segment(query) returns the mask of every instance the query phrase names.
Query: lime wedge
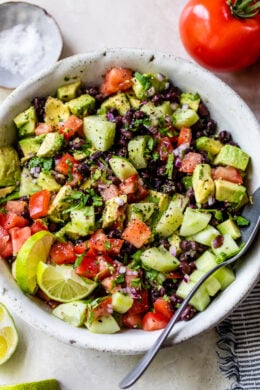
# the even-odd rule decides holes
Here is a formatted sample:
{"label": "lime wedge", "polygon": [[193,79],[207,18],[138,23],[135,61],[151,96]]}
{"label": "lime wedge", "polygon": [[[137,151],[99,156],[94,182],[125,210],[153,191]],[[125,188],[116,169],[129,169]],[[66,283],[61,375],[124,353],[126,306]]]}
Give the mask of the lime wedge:
{"label": "lime wedge", "polygon": [[15,351],[18,344],[18,334],[12,317],[5,306],[0,302],[0,365],[6,362],[12,355]]}
{"label": "lime wedge", "polygon": [[23,245],[17,255],[15,267],[13,273],[20,288],[26,293],[31,294],[35,294],[37,287],[36,271],[39,261],[46,262],[51,246],[54,240],[53,235],[49,232],[44,230],[36,233],[29,238]]}
{"label": "lime wedge", "polygon": [[59,386],[57,380],[55,379],[49,379],[45,380],[34,382],[23,383],[19,384],[5,385],[0,386],[0,390],[59,390]]}
{"label": "lime wedge", "polygon": [[70,302],[76,300],[81,299],[87,296],[94,290],[97,285],[97,283],[92,280],[80,277],[75,271],[72,266],[64,265],[54,265],[46,264],[43,262],[39,262],[37,269],[37,281],[39,286],[48,297],[59,302]]}

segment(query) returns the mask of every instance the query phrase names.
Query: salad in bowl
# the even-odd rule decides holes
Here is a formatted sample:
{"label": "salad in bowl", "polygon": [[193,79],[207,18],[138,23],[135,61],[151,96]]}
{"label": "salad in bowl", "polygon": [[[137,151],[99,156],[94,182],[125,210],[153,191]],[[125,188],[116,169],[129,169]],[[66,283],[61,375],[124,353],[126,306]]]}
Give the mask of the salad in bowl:
{"label": "salad in bowl", "polygon": [[[255,157],[236,127],[238,120],[233,112],[235,106],[242,103],[244,112],[250,118],[253,133],[258,127],[249,110],[229,88],[207,72],[174,57],[141,52],[113,51],[76,56],[62,61],[46,72],[18,88],[3,105],[2,116],[3,141],[0,150],[0,202],[1,266],[4,270],[1,279],[5,294],[27,317],[32,325],[37,324],[38,314],[43,320],[44,327],[57,337],[78,345],[120,352],[139,352],[148,348],[158,331],[165,327],[182,301],[200,278],[212,267],[240,251],[240,228],[251,223],[240,215],[244,205],[249,202],[254,185],[249,180]],[[203,284],[190,302],[172,336],[174,341],[188,337],[214,325],[230,311],[254,283],[255,274],[243,270],[244,263],[237,271],[225,266]],[[220,105],[214,86],[231,102],[232,109]],[[240,271],[249,282],[241,285]],[[135,341],[131,346],[124,344],[129,337]],[[241,291],[234,300],[232,289]],[[206,85],[200,85],[202,78]]]}

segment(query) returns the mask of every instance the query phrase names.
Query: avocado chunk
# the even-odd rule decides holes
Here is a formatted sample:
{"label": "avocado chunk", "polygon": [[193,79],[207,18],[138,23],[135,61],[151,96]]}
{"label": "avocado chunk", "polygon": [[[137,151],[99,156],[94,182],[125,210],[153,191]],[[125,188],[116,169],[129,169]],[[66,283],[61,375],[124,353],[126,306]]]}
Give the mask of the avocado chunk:
{"label": "avocado chunk", "polygon": [[120,115],[124,115],[131,107],[130,103],[125,93],[117,93],[117,94],[106,99],[101,105],[100,109],[98,110],[98,114],[103,115],[101,114],[105,114],[108,112],[112,109],[116,109]]}
{"label": "avocado chunk", "polygon": [[127,210],[127,216],[128,220],[135,219],[139,219],[145,222],[151,217],[155,209],[155,204],[151,202],[140,202],[138,203],[132,203],[128,205]]}
{"label": "avocado chunk", "polygon": [[183,212],[188,202],[188,198],[183,195],[179,194],[175,194],[168,207],[166,211],[164,211],[155,228],[156,233],[160,234],[163,237],[168,237],[174,233],[182,223],[184,217]]}
{"label": "avocado chunk", "polygon": [[128,157],[131,163],[138,169],[146,168],[147,166],[147,160],[145,156],[146,148],[146,137],[144,136],[138,136],[129,141],[128,146]]}
{"label": "avocado chunk", "polygon": [[118,197],[114,197],[106,201],[102,217],[103,221],[102,223],[102,227],[105,228],[109,227],[114,224],[117,220],[118,216],[118,209],[123,206],[127,203],[127,195],[119,195]]}
{"label": "avocado chunk", "polygon": [[150,101],[143,105],[142,106],[140,110],[147,114],[149,116],[151,123],[154,127],[158,125],[160,121],[165,120],[165,116],[169,115],[169,117],[172,113],[171,105],[169,101],[164,102],[160,105],[156,105]]}
{"label": "avocado chunk", "polygon": [[37,154],[38,157],[51,157],[55,155],[62,147],[64,138],[63,135],[56,132],[52,132],[54,133],[49,133],[47,134],[38,151]]}
{"label": "avocado chunk", "polygon": [[169,272],[174,270],[178,268],[180,263],[178,259],[174,256],[172,256],[169,252],[164,249],[156,247],[151,247],[143,252],[141,256],[141,260],[144,266],[155,270],[161,272]]}
{"label": "avocado chunk", "polygon": [[141,104],[141,100],[138,99],[133,93],[134,92],[129,92],[126,94],[130,104],[132,108],[139,109]]}
{"label": "avocado chunk", "polygon": [[137,98],[142,100],[146,98],[154,95],[158,92],[161,92],[165,90],[169,85],[168,79],[163,75],[158,73],[159,74],[151,73],[146,73],[142,74],[138,72],[135,72],[133,79],[133,87],[132,87]]}
{"label": "avocado chunk", "polygon": [[169,204],[171,199],[169,195],[164,193],[152,190],[149,190],[149,194],[145,200],[147,202],[151,202],[155,203],[155,204],[158,209],[160,213],[164,212],[167,208]]}
{"label": "avocado chunk", "polygon": [[89,234],[94,232],[95,220],[95,214],[94,207],[92,206],[87,206],[81,209],[71,211],[70,215],[71,221],[67,223],[63,229],[65,234],[70,238],[76,240],[74,239],[78,239],[81,236],[85,236]]}
{"label": "avocado chunk", "polygon": [[0,187],[11,186],[16,186],[20,179],[21,174],[19,157],[15,149],[11,146],[4,146],[0,147]]}
{"label": "avocado chunk", "polygon": [[82,118],[90,114],[94,111],[95,105],[95,98],[88,94],[83,94],[77,98],[70,100],[67,104],[72,114]]}
{"label": "avocado chunk", "polygon": [[183,92],[180,96],[180,104],[183,105],[187,105],[192,109],[195,111],[197,111],[200,103],[200,96],[198,93]]}
{"label": "avocado chunk", "polygon": [[235,240],[241,237],[241,233],[239,228],[233,219],[230,218],[217,225],[217,228],[222,235],[229,233],[234,240]]}
{"label": "avocado chunk", "polygon": [[190,127],[196,123],[199,119],[199,117],[196,111],[190,108],[185,108],[181,107],[183,108],[177,108],[172,115],[172,122],[174,126],[178,129],[180,129],[183,127]]}
{"label": "avocado chunk", "polygon": [[14,121],[18,131],[18,138],[21,138],[34,135],[37,122],[37,117],[36,112],[34,106],[31,106],[23,112],[17,115],[14,119]]}
{"label": "avocado chunk", "polygon": [[43,141],[44,141],[45,135],[39,135],[41,136],[32,137],[28,137],[23,139],[19,141],[19,146],[23,153],[24,157],[22,158],[22,162],[26,161],[27,160],[36,155]]}
{"label": "avocado chunk", "polygon": [[71,203],[69,198],[73,191],[71,187],[67,185],[63,185],[60,189],[53,200],[49,208],[48,213],[49,218],[51,221],[59,223],[59,222],[63,222],[69,218],[69,214],[65,210],[70,207]]}
{"label": "avocado chunk", "polygon": [[234,167],[243,171],[246,169],[250,158],[249,155],[238,147],[231,145],[227,144],[222,147],[220,151],[217,155],[214,161],[215,166],[216,165],[226,165]]}
{"label": "avocado chunk", "polygon": [[106,151],[110,149],[114,142],[116,126],[116,124],[108,121],[105,117],[97,115],[91,115],[93,116],[88,116],[84,118],[84,132],[87,139],[91,142],[93,147],[98,150],[102,151]]}
{"label": "avocado chunk", "polygon": [[62,100],[63,102],[67,102],[77,97],[78,94],[80,90],[81,84],[81,82],[80,81],[76,81],[76,82],[60,86],[57,90],[56,94],[58,99]]}
{"label": "avocado chunk", "polygon": [[246,193],[246,189],[247,188],[242,185],[230,182],[230,181],[223,180],[221,179],[216,179],[218,180],[214,180],[215,186],[215,194],[216,200],[221,201],[227,201],[231,203],[240,203],[244,197]]}
{"label": "avocado chunk", "polygon": [[6,187],[0,188],[0,198],[4,198],[8,195],[10,194],[15,190],[16,186],[10,186]]}
{"label": "avocado chunk", "polygon": [[122,181],[126,180],[129,177],[138,173],[134,166],[127,159],[122,157],[114,156],[109,161],[110,166],[116,176],[117,177]]}
{"label": "avocado chunk", "polygon": [[36,192],[40,191],[42,188],[36,183],[34,178],[31,176],[30,172],[27,168],[23,168],[21,175],[20,181],[20,185],[19,194],[22,198],[22,196],[27,196]]}
{"label": "avocado chunk", "polygon": [[37,184],[43,189],[49,190],[49,191],[53,192],[57,192],[60,190],[61,186],[62,185],[58,184],[51,172],[45,172],[41,171],[37,179]]}
{"label": "avocado chunk", "polygon": [[197,203],[206,203],[210,197],[214,196],[215,190],[214,180],[212,179],[211,174],[211,168],[209,164],[198,164],[195,168],[193,172],[192,179],[192,183],[194,191],[195,198]]}
{"label": "avocado chunk", "polygon": [[173,255],[178,255],[182,252],[181,245],[181,239],[177,233],[175,233],[167,239],[170,245],[170,250],[169,248],[170,253],[175,254]]}
{"label": "avocado chunk", "polygon": [[212,138],[207,137],[205,136],[201,136],[203,137],[199,137],[196,141],[196,147],[198,150],[202,150],[207,152],[211,154],[211,155],[215,155],[218,154],[223,146],[221,142]]}
{"label": "avocado chunk", "polygon": [[58,129],[61,123],[70,117],[70,112],[69,107],[60,100],[56,98],[49,96],[45,104],[45,122],[50,125],[51,125],[56,129]]}

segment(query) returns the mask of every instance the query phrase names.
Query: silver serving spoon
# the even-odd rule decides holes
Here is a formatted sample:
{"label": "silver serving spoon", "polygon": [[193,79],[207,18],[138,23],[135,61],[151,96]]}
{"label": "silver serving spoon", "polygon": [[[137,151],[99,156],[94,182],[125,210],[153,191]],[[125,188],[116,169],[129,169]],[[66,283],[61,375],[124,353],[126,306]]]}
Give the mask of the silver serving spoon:
{"label": "silver serving spoon", "polygon": [[241,251],[233,257],[219,264],[205,274],[189,293],[173,316],[168,324],[151,348],[150,348],[139,362],[119,384],[120,389],[126,389],[130,387],[138,380],[148,367],[153,360],[175,324],[179,320],[182,313],[192,297],[207,278],[211,276],[215,271],[223,267],[231,264],[237,261],[248,250],[254,239],[258,230],[260,223],[260,187],[253,193],[253,204],[246,205],[243,211],[243,216],[250,221],[250,225],[242,229],[241,230],[241,239],[245,244]]}

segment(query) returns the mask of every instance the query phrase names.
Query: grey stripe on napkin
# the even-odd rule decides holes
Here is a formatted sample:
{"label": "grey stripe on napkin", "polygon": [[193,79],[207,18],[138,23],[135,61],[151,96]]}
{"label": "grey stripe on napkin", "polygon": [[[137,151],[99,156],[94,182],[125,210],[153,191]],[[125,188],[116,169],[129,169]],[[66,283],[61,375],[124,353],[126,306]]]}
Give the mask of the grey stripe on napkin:
{"label": "grey stripe on napkin", "polygon": [[217,342],[219,361],[221,370],[227,378],[235,378],[235,382],[231,386],[230,390],[260,390],[260,281],[249,295],[233,313],[216,328],[221,340]]}

